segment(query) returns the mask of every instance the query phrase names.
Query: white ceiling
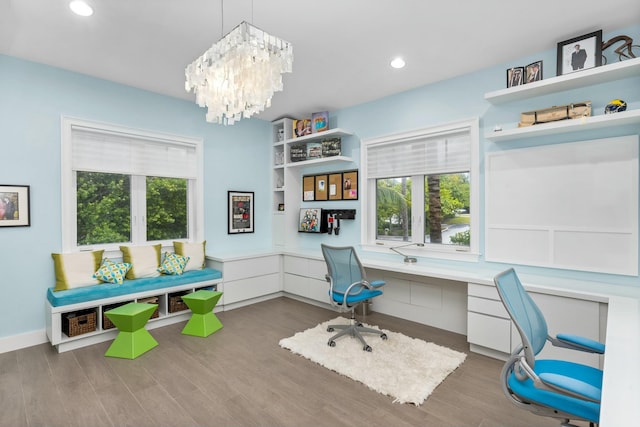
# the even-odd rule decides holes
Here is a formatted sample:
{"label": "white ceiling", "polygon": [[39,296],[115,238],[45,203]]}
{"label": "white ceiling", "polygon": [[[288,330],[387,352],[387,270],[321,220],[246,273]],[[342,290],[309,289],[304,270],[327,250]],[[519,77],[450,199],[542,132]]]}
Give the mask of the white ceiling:
{"label": "white ceiling", "polygon": [[[55,66],[178,98],[194,100],[194,95],[184,90],[184,67],[243,20],[294,44],[294,73],[284,75],[284,91],[275,94],[271,107],[256,117],[270,121],[284,116],[299,117],[318,111],[332,111],[361,103],[554,48],[558,42],[601,29],[606,33],[640,23],[640,2],[636,0],[537,0],[532,2],[497,0],[394,0],[228,0],[221,5],[221,0],[87,0],[96,11],[91,18],[82,18],[70,12],[67,0],[0,0],[0,53]],[[402,55],[408,64],[403,70],[394,70],[387,64],[396,55]]]}

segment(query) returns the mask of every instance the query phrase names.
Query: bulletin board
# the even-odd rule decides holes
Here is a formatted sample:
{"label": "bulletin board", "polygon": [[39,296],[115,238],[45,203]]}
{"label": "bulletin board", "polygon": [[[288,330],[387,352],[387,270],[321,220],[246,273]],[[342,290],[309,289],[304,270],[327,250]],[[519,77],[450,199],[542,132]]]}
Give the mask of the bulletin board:
{"label": "bulletin board", "polygon": [[302,183],[302,201],[323,201],[346,200],[358,200],[358,170],[350,170],[348,171],[343,171],[303,176]]}

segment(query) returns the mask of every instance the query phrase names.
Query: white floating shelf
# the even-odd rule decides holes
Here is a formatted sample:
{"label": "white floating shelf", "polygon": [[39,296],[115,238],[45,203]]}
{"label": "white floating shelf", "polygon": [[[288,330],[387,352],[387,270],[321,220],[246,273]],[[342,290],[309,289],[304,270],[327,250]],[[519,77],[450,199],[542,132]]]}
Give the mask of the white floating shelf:
{"label": "white floating shelf", "polygon": [[495,132],[490,132],[485,134],[485,139],[496,142],[542,136],[547,135],[592,130],[606,127],[617,126],[621,126],[635,123],[640,124],[640,110],[634,110],[610,114],[594,116],[577,119],[564,120]]}
{"label": "white floating shelf", "polygon": [[292,168],[296,168],[317,165],[322,164],[326,164],[342,162],[350,162],[354,160],[350,157],[344,156],[332,156],[330,157],[325,157],[316,159],[297,162],[291,162],[287,164],[287,167]]}
{"label": "white floating shelf", "polygon": [[493,104],[499,104],[557,92],[625,78],[640,75],[640,58],[635,58],[560,76],[553,77],[536,82],[490,92],[485,94],[485,99]]}

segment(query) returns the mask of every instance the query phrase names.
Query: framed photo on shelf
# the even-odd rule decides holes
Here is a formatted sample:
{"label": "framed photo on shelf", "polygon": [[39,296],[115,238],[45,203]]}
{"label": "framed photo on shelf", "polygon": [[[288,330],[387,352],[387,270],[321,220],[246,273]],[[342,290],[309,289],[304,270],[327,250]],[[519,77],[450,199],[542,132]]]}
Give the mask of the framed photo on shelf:
{"label": "framed photo on shelf", "polygon": [[342,172],[343,197],[343,200],[358,200],[358,172],[356,169],[355,171]]}
{"label": "framed photo on shelf", "polygon": [[285,210],[285,206],[284,203],[279,203],[278,206],[278,211],[283,211]]}
{"label": "framed photo on shelf", "polygon": [[525,67],[514,67],[507,70],[507,88],[518,86],[524,84],[525,80]]}
{"label": "framed photo on shelf", "polygon": [[526,76],[525,83],[531,83],[542,80],[543,70],[543,61],[541,60],[532,63],[526,66],[525,70]]}
{"label": "framed photo on shelf", "polygon": [[602,65],[602,30],[593,32],[564,41],[558,43],[557,48],[557,75],[559,76],[596,67]]}
{"label": "framed photo on shelf", "polygon": [[22,186],[14,185],[0,185],[0,227],[9,227],[30,226],[30,186],[26,185]]}
{"label": "framed photo on shelf", "polygon": [[254,233],[254,193],[252,192],[228,191],[228,234]]}

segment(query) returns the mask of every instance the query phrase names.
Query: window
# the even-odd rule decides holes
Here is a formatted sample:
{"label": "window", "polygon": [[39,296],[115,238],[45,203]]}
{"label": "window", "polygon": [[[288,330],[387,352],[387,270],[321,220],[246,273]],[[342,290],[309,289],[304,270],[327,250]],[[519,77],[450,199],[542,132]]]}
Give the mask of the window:
{"label": "window", "polygon": [[173,240],[199,240],[203,238],[202,221],[202,190],[201,141],[180,137],[163,135],[70,119],[63,119],[63,208],[63,250],[68,251],[88,249],[95,245],[115,252],[122,243],[143,244],[150,242],[160,242],[169,246]]}
{"label": "window", "polygon": [[413,255],[468,259],[478,257],[478,124],[477,119],[415,131],[362,141],[361,164],[363,180],[363,204],[366,214],[363,219],[362,228],[363,244],[369,249],[388,252],[390,247],[407,245],[406,251],[411,251]]}

